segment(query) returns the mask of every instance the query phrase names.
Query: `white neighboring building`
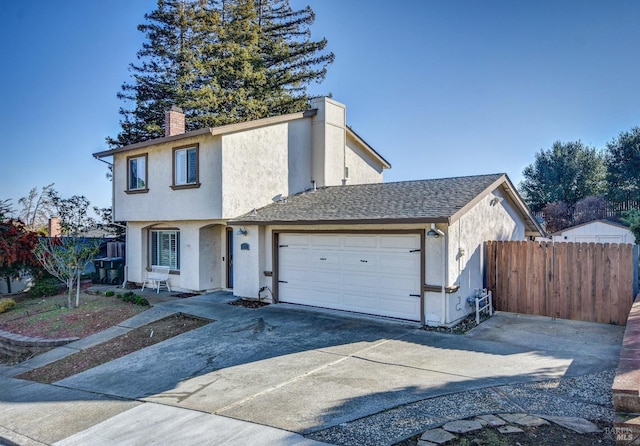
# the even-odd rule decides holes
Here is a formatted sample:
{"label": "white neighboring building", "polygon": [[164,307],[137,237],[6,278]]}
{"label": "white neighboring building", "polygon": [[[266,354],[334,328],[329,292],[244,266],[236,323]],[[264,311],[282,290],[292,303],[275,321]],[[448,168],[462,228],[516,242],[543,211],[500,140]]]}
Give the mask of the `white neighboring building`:
{"label": "white neighboring building", "polygon": [[635,237],[628,227],[620,224],[605,220],[596,220],[561,230],[551,234],[552,241],[557,242],[618,243],[635,244]]}

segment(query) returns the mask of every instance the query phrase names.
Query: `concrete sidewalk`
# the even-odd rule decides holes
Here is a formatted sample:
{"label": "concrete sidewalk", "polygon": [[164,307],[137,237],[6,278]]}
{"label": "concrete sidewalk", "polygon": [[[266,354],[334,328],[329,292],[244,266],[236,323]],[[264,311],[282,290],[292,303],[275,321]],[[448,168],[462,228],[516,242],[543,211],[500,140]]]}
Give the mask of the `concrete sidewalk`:
{"label": "concrete sidewalk", "polygon": [[[151,438],[174,439],[179,443],[240,444],[258,437],[261,444],[311,444],[302,435],[310,435],[396,408],[435,398],[455,398],[456,393],[597,374],[615,368],[624,327],[563,321],[499,313],[464,337],[424,331],[414,325],[327,311],[318,311],[282,304],[252,310],[225,304],[234,297],[222,292],[160,304],[113,331],[142,324],[170,313],[181,312],[215,320],[211,324],[48,386],[16,380],[9,377],[79,347],[72,345],[50,352],[50,359],[38,357],[14,369],[0,368],[0,426],[10,433],[44,443],[80,444],[90,438],[103,438],[104,444],[142,444]],[[241,435],[229,438],[229,431]],[[87,345],[98,340],[82,340]]]}

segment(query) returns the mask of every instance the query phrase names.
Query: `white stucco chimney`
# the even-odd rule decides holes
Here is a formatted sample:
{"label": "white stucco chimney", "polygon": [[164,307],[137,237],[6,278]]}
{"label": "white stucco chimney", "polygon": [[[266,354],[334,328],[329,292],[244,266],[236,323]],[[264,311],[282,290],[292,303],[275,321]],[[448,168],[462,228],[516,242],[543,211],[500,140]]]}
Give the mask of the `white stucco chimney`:
{"label": "white stucco chimney", "polygon": [[312,119],[312,178],[317,181],[317,187],[336,186],[343,184],[345,168],[346,122],[346,106],[332,99],[325,97],[311,99],[310,104],[313,109],[317,109],[317,113]]}
{"label": "white stucco chimney", "polygon": [[185,133],[185,116],[183,110],[179,107],[174,105],[166,112],[165,117],[165,137],[177,135]]}

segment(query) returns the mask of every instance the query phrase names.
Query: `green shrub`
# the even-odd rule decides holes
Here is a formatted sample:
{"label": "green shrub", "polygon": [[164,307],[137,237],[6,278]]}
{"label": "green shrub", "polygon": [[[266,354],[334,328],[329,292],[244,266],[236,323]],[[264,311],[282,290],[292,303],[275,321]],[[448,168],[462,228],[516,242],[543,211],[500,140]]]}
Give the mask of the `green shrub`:
{"label": "green shrub", "polygon": [[123,298],[123,294],[122,293],[119,293],[115,294],[115,297],[119,299],[122,299]]}
{"label": "green shrub", "polygon": [[142,296],[136,295],[135,303],[136,305],[145,306],[149,306],[150,304],[148,300]]}
{"label": "green shrub", "polygon": [[16,303],[13,299],[9,298],[2,298],[4,299],[0,299],[0,313],[3,313],[8,311],[14,307],[15,307]]}
{"label": "green shrub", "polygon": [[114,291],[109,290],[109,291],[104,292],[105,296],[110,297],[115,295]]}
{"label": "green shrub", "polygon": [[123,294],[123,300],[126,302],[134,302],[135,300],[135,295],[132,291],[128,291]]}
{"label": "green shrub", "polygon": [[59,294],[62,288],[61,282],[56,278],[50,277],[45,278],[37,279],[34,285],[29,291],[30,297],[37,297],[50,296],[54,295]]}

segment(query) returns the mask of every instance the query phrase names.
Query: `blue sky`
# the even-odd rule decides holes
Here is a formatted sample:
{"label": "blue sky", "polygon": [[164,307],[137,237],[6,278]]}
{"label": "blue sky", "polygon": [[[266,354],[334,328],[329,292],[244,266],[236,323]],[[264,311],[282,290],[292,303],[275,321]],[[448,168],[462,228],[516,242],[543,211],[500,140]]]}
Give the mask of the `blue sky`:
{"label": "blue sky", "polygon": [[[580,140],[601,149],[621,132],[640,124],[640,1],[626,1],[398,0],[290,0],[296,9],[310,4],[317,17],[312,29],[313,38],[326,37],[336,57],[324,83],[310,86],[310,94],[330,94],[347,105],[347,122],[394,166],[384,174],[386,181],[504,172],[517,184],[524,168],[533,161],[535,153],[557,141]],[[93,159],[91,153],[106,149],[104,137],[118,133],[119,85],[129,80],[128,63],[133,62],[144,37],[136,28],[145,13],[155,9],[155,0],[67,0],[60,2],[37,0],[6,1],[0,19],[0,80],[2,87],[0,110],[0,199],[13,198],[14,204],[33,187],[53,183],[62,196],[86,195],[94,206],[110,206],[111,185],[105,177],[106,165]]]}

